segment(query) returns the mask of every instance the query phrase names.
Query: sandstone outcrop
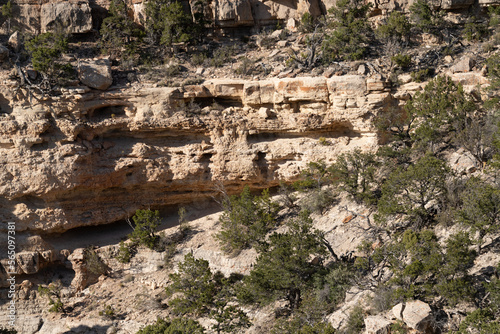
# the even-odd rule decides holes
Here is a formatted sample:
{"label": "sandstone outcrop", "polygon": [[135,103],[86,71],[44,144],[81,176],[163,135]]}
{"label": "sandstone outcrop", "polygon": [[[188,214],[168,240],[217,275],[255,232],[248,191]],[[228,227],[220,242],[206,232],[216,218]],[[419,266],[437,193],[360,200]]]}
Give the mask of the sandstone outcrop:
{"label": "sandstone outcrop", "polygon": [[41,26],[41,32],[53,31],[58,25],[70,33],[86,33],[92,31],[92,19],[91,10],[88,2],[79,1],[74,3],[70,2],[64,2],[46,3],[41,6],[40,18]]}
{"label": "sandstone outcrop", "polygon": [[[315,17],[326,13],[335,4],[334,0],[239,0],[235,1],[225,0],[210,0],[203,9],[205,17],[215,23],[216,27],[223,29],[245,27],[259,29],[263,26],[275,26],[278,21],[284,26],[288,25],[293,28],[300,21],[303,14],[308,13]],[[41,3],[37,3],[30,0],[15,0],[13,3],[14,19],[11,26],[33,33],[45,32],[54,28],[58,24],[62,24],[70,33],[85,33],[97,28],[105,16],[111,2],[110,0],[89,1],[71,1],[67,2],[55,1],[45,1]],[[405,0],[397,2],[393,1],[369,0],[373,4],[371,16],[384,15],[391,11],[396,9],[408,12],[413,1]],[[471,0],[432,0],[434,7],[446,10],[466,9],[475,3]],[[131,14],[138,23],[145,23],[143,0],[137,0],[131,4],[132,10]],[[184,8],[191,9],[192,15],[197,7],[195,4],[197,0],[183,0]],[[499,5],[499,0],[480,0],[479,5],[484,6]],[[0,33],[7,33],[7,26],[5,22],[0,28]]]}
{"label": "sandstone outcrop", "polygon": [[[186,86],[182,88],[145,88],[140,90],[124,89],[101,93],[80,88],[68,89],[63,96],[33,108],[16,107],[13,112],[0,120],[0,139],[2,155],[0,170],[3,215],[18,222],[17,229],[54,232],[81,226],[108,223],[127,217],[138,208],[180,203],[213,194],[215,182],[222,182],[231,192],[239,190],[245,184],[260,188],[278,185],[281,180],[294,180],[307,161],[323,159],[330,162],[335,155],[351,146],[368,149],[376,145],[376,137],[369,119],[391,101],[390,94],[367,90],[364,77],[347,76],[342,80],[337,77],[331,79],[319,78],[274,79],[269,81],[213,80],[199,86]],[[319,136],[329,139],[332,146],[317,146]],[[264,106],[268,109],[265,117],[259,116],[259,109]],[[215,100],[219,108],[211,108]]]}

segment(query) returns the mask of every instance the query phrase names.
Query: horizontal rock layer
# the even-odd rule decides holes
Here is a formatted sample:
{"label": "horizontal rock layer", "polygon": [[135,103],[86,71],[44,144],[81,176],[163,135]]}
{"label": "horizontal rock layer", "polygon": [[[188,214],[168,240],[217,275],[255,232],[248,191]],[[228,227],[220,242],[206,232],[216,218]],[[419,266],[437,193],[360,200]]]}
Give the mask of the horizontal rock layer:
{"label": "horizontal rock layer", "polygon": [[[217,28],[253,27],[258,28],[264,25],[270,25],[275,26],[277,22],[287,23],[289,19],[296,21],[288,27],[293,27],[301,20],[303,13],[309,13],[314,16],[325,14],[336,2],[332,0],[240,0],[210,0],[203,8],[205,16],[213,22]],[[14,0],[12,26],[35,33],[52,30],[58,25],[63,25],[70,33],[86,33],[99,28],[101,22],[105,16],[111,2],[107,0],[87,1],[89,0],[53,1]],[[392,1],[370,0],[373,5],[371,16],[385,14],[393,10],[403,10],[407,13],[414,0],[405,0],[398,2]],[[464,9],[474,5],[474,0],[434,0],[430,2],[437,8],[448,10]],[[138,23],[145,23],[143,0],[134,0],[129,2],[132,10],[131,14]],[[199,0],[183,0],[183,4],[185,9],[195,13],[197,7],[195,3]],[[480,0],[479,4],[483,6],[499,5],[500,0]],[[7,33],[7,23],[3,22],[0,28],[0,33]]]}

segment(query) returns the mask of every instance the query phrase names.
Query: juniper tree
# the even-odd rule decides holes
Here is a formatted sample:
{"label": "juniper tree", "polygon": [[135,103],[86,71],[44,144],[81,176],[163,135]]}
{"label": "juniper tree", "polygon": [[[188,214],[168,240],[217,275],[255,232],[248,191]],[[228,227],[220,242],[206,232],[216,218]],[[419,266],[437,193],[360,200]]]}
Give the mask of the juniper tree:
{"label": "juniper tree", "polygon": [[406,215],[408,221],[416,228],[421,228],[432,220],[434,212],[434,205],[438,204],[446,193],[446,182],[450,171],[445,162],[429,154],[427,154],[408,167],[401,166],[389,175],[387,179],[382,186],[382,195],[378,203],[379,217],[382,218],[389,215],[402,214]]}
{"label": "juniper tree", "polygon": [[367,50],[366,44],[370,41],[369,36],[373,33],[367,18],[368,12],[371,4],[366,4],[361,0],[341,0],[328,10],[332,17],[331,27],[333,30],[330,34],[326,35],[323,41],[322,48],[323,59],[329,62],[338,58],[350,60],[355,60],[360,59],[366,54]]}
{"label": "juniper tree", "polygon": [[129,10],[125,0],[112,0],[109,9],[108,16],[104,19],[100,30],[101,38],[100,42],[102,50],[115,57],[122,58],[133,58],[137,53],[138,47],[143,36],[143,32],[141,29],[128,14]]}
{"label": "juniper tree", "polygon": [[288,230],[283,233],[275,233],[270,236],[268,242],[263,246],[250,275],[246,277],[242,296],[243,300],[261,303],[267,303],[277,299],[283,298],[287,299],[291,308],[295,309],[300,306],[302,295],[306,288],[312,285],[315,275],[324,269],[321,263],[311,262],[311,258],[326,256],[327,253],[323,233],[313,228],[308,212],[302,212],[299,217],[287,223]]}
{"label": "juniper tree", "polygon": [[224,251],[230,253],[237,253],[246,248],[252,246],[257,246],[263,239],[268,232],[276,223],[275,219],[279,208],[278,204],[272,201],[268,190],[264,190],[261,196],[254,196],[250,193],[250,189],[247,185],[239,196],[232,196],[225,204],[226,208],[219,220],[221,224],[221,231],[216,235]]}
{"label": "juniper tree", "polygon": [[137,210],[135,214],[132,218],[133,224],[129,222],[134,230],[129,236],[129,237],[134,243],[143,245],[153,250],[157,244],[157,242],[159,237],[155,234],[160,224],[160,216],[158,210],[154,211],[150,210]]}

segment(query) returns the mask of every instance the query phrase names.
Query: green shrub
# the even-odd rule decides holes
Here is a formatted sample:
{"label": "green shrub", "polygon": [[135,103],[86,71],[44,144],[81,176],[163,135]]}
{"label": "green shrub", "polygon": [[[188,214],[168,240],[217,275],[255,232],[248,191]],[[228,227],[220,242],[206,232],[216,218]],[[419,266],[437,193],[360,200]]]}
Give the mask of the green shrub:
{"label": "green shrub", "polygon": [[337,195],[331,189],[327,188],[323,188],[321,189],[313,189],[307,193],[307,195],[301,200],[300,205],[301,209],[313,212],[322,214],[325,210],[333,205],[337,199]]}
{"label": "green shrub", "polygon": [[230,46],[222,46],[224,47],[217,48],[213,53],[212,57],[208,61],[210,66],[215,67],[221,67],[227,63],[232,61],[232,57],[234,56],[235,52],[234,48]]}
{"label": "green shrub", "polygon": [[405,323],[399,320],[395,320],[397,321],[390,325],[390,333],[395,334],[407,334],[409,330],[409,329],[405,324]]}
{"label": "green shrub", "polygon": [[329,9],[329,13],[332,15],[333,19],[331,26],[334,30],[323,39],[322,50],[323,60],[328,63],[338,58],[350,60],[357,60],[363,58],[367,51],[367,44],[370,39],[369,37],[372,32],[370,25],[367,19],[367,16],[371,3],[366,4],[361,0],[339,0],[334,6]]}
{"label": "green shrub", "polygon": [[232,196],[227,203],[225,203],[226,208],[219,220],[221,224],[221,230],[216,237],[219,241],[223,250],[229,253],[237,253],[246,248],[252,246],[257,246],[264,238],[271,228],[276,225],[275,219],[279,208],[278,204],[272,201],[268,190],[263,191],[262,196],[252,196],[247,185],[239,196]]}
{"label": "green shrub", "polygon": [[474,17],[470,17],[467,21],[462,32],[462,34],[466,40],[471,41],[481,41],[488,36],[489,33],[488,28],[485,24],[476,22],[476,18]]}
{"label": "green shrub", "polygon": [[349,334],[357,334],[361,333],[364,329],[365,328],[364,319],[364,311],[362,307],[360,306],[355,306],[351,311],[347,320],[346,324],[343,328],[344,333]]}
{"label": "green shrub", "polygon": [[443,23],[442,19],[443,13],[439,12],[435,12],[431,7],[427,0],[418,0],[410,6],[410,15],[414,25],[420,29],[425,32],[433,32],[436,28],[440,27]]}
{"label": "green shrub", "polygon": [[449,136],[449,132],[459,133],[468,127],[469,122],[468,118],[475,110],[476,106],[470,96],[465,93],[463,87],[459,84],[454,83],[450,78],[439,76],[427,84],[424,91],[416,93],[413,99],[408,102],[404,108],[408,116],[407,120],[409,129],[409,134],[414,142],[422,149],[433,151],[436,143],[442,143],[445,136]]}
{"label": "green shrub", "polygon": [[461,193],[460,197],[463,203],[462,207],[458,214],[461,222],[472,228],[472,232],[478,232],[478,239],[479,249],[483,241],[484,237],[489,234],[495,233],[500,230],[500,188],[474,177],[467,182],[466,190]]}
{"label": "green shrub", "polygon": [[107,273],[109,269],[107,265],[106,265],[95,251],[92,246],[88,247],[84,250],[84,257],[85,265],[89,273],[99,276]]}
{"label": "green shrub", "polygon": [[46,288],[41,285],[38,286],[38,291],[41,296],[46,296],[49,301],[49,312],[53,312],[56,313],[60,312],[65,313],[65,309],[60,297],[62,286],[61,282],[59,280],[58,282],[50,283]]}
{"label": "green shrub", "polygon": [[412,63],[410,55],[397,54],[391,58],[392,63],[393,62],[399,67],[404,69],[410,67]]}
{"label": "green shrub", "polygon": [[180,65],[177,64],[173,64],[165,68],[164,74],[168,77],[174,77],[178,76],[181,72],[181,68]]}
{"label": "green shrub", "polygon": [[160,218],[158,210],[154,211],[148,210],[137,210],[134,216],[132,217],[134,230],[129,236],[132,242],[137,243],[135,244],[143,245],[151,249],[155,249],[159,237],[155,234],[160,223]]}
{"label": "green shrub", "polygon": [[145,13],[147,18],[145,26],[148,36],[153,44],[158,44],[170,46],[174,43],[180,43],[194,41],[199,37],[203,28],[203,22],[194,22],[190,14],[185,11],[181,2],[173,0],[148,0],[145,4]]}
{"label": "green shrub", "polygon": [[413,81],[419,83],[424,81],[430,78],[432,74],[432,71],[428,68],[424,68],[426,69],[421,69],[415,72],[411,72],[410,74]]}
{"label": "green shrub", "polygon": [[135,252],[132,246],[128,246],[122,241],[120,241],[119,246],[118,252],[115,257],[119,262],[124,263],[129,263]]}
{"label": "green shrub", "polygon": [[381,24],[376,31],[377,36],[387,41],[392,39],[395,40],[409,40],[411,25],[406,16],[406,15],[401,12],[397,11],[393,11],[386,20],[385,24]]}
{"label": "green shrub", "polygon": [[243,57],[243,60],[242,58],[240,64],[235,70],[235,74],[244,75],[249,75],[252,73],[254,66],[254,61],[246,57]]}
{"label": "green shrub", "polygon": [[315,189],[320,190],[322,186],[327,184],[330,182],[328,169],[324,161],[319,161],[315,162],[309,162],[307,165],[307,169],[303,169],[301,172],[301,180],[294,182],[293,187],[297,190],[302,191],[306,191],[311,189]]}
{"label": "green shrub", "polygon": [[356,201],[361,202],[372,203],[375,199],[373,193],[377,186],[375,179],[375,174],[378,163],[375,158],[375,155],[371,153],[364,153],[358,148],[351,152],[340,154],[334,164],[329,167],[329,172],[334,183],[340,190],[345,191]]}
{"label": "green shrub", "polygon": [[431,203],[439,203],[446,193],[446,181],[450,171],[444,162],[437,158],[428,154],[421,158],[415,163],[405,168],[399,167],[392,173],[388,177],[382,186],[382,195],[378,203],[379,217],[383,217],[386,215],[405,214],[408,220],[416,228],[420,228],[432,221],[434,212]]}
{"label": "green shrub", "polygon": [[250,323],[247,316],[235,303],[235,286],[241,279],[240,275],[233,274],[226,278],[221,272],[212,273],[209,267],[208,261],[201,259],[195,259],[191,252],[184,257],[184,261],[179,264],[179,273],[168,275],[173,283],[166,288],[167,295],[171,296],[175,294],[175,298],[169,302],[174,313],[181,315],[189,313],[196,315],[207,315],[216,322],[211,328],[218,333],[225,332],[230,333],[235,332],[239,329],[250,327]]}
{"label": "green shrub", "polygon": [[116,315],[115,311],[113,307],[109,305],[106,305],[102,311],[99,311],[99,315],[106,318],[110,319],[114,319],[116,316]]}
{"label": "green shrub", "polygon": [[299,28],[301,32],[308,33],[313,32],[315,27],[315,20],[313,16],[308,12],[306,12],[301,16],[300,28]]}
{"label": "green shrub", "polygon": [[144,34],[140,27],[128,16],[129,9],[125,0],[112,0],[109,9],[109,15],[103,20],[100,31],[101,37],[100,42],[102,51],[105,53],[110,55],[115,58],[134,59],[137,55],[138,48]]}
{"label": "green shrub", "polygon": [[480,308],[468,314],[466,318],[461,323],[457,332],[457,334],[467,334],[471,333],[488,334],[496,334],[500,333],[500,323],[498,319],[495,314],[488,309]]}
{"label": "green shrub", "polygon": [[29,52],[34,69],[50,77],[57,76],[59,71],[63,70],[65,65],[58,62],[62,54],[63,53],[68,50],[68,39],[66,35],[62,33],[56,33],[48,32],[36,36],[26,43],[26,48]]}
{"label": "green shrub", "polygon": [[194,65],[199,66],[204,64],[207,60],[207,56],[205,53],[201,52],[200,53],[196,53],[191,56],[191,63]]}
{"label": "green shrub", "polygon": [[5,17],[6,18],[7,26],[7,35],[10,35],[11,23],[12,18],[15,16],[13,14],[12,1],[10,0],[8,2],[1,7],[1,15]]}
{"label": "green shrub", "polygon": [[322,232],[313,228],[308,212],[302,212],[298,218],[287,222],[287,231],[283,233],[273,233],[262,247],[250,275],[245,277],[244,284],[240,297],[246,302],[254,302],[264,304],[280,299],[288,300],[290,309],[297,309],[301,304],[302,297],[307,289],[313,286],[315,276],[324,269],[321,263],[311,261],[312,258],[326,256],[327,251],[324,242],[324,236]]}
{"label": "green shrub", "polygon": [[329,146],[331,145],[330,141],[329,141],[324,137],[319,137],[318,142],[321,146]]}

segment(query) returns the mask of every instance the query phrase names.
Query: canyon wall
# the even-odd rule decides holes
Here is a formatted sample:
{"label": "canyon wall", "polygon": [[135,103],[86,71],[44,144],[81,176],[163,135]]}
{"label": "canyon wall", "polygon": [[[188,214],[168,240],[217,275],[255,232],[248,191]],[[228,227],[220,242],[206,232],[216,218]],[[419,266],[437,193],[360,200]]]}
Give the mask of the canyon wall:
{"label": "canyon wall", "polygon": [[325,160],[332,161],[337,153],[357,145],[369,149],[376,145],[376,136],[371,121],[372,117],[395,101],[383,81],[354,75],[332,77],[280,79],[262,81],[224,80],[208,81],[202,85],[179,88],[151,87],[120,89],[98,92],[81,87],[66,90],[64,95],[30,107],[15,106],[11,113],[0,118],[0,188],[1,214],[5,220],[16,220],[18,231],[59,232],[80,226],[108,223],[130,216],[137,208],[155,207],[186,202],[213,195],[219,182],[230,192],[240,190],[245,183],[254,188],[265,188],[296,179],[309,161]]}

